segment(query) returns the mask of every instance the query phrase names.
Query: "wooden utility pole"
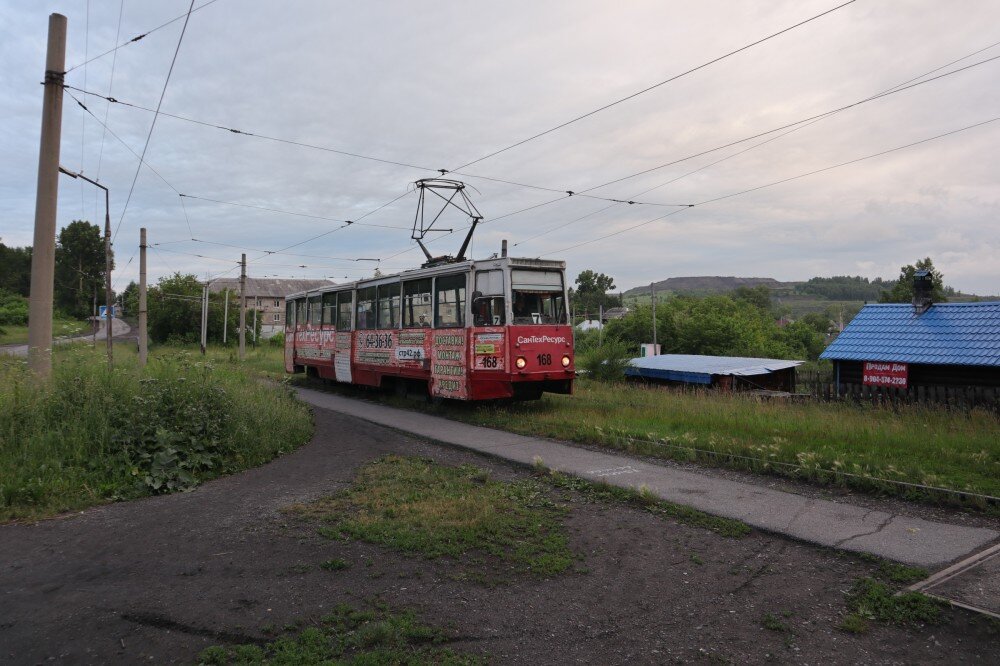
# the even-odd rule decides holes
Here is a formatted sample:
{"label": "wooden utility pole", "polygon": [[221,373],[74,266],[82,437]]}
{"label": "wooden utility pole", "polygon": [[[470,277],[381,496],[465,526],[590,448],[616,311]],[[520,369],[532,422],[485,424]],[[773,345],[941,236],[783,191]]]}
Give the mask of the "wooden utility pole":
{"label": "wooden utility pole", "polygon": [[65,16],[53,12],[49,19],[37,187],[34,235],[31,270],[29,303],[28,360],[29,368],[40,378],[47,379],[51,374],[51,362],[55,243],[63,94],[67,25]]}
{"label": "wooden utility pole", "polygon": [[240,289],[239,297],[240,301],[239,345],[239,360],[243,361],[245,357],[246,335],[246,256],[245,253],[241,255],[241,266]]}
{"label": "wooden utility pole", "polygon": [[147,335],[147,279],[146,253],[147,245],[146,228],[140,228],[140,273],[139,277],[138,316],[139,337],[138,342],[139,363],[140,367],[146,366],[148,350],[147,346],[148,342]]}

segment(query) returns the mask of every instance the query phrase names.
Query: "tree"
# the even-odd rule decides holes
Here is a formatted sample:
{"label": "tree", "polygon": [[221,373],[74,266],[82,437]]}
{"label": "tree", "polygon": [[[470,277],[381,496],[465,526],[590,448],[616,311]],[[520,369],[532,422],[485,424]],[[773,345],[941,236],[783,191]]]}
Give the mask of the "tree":
{"label": "tree", "polygon": [[890,290],[883,291],[879,300],[883,303],[910,303],[913,298],[913,283],[914,273],[919,270],[926,270],[930,271],[932,282],[931,300],[935,302],[947,302],[946,292],[955,293],[950,288],[946,290],[943,283],[943,274],[934,267],[930,256],[918,261],[913,265],[901,266],[899,278]]}
{"label": "tree", "polygon": [[[191,344],[199,342],[201,333],[201,306],[203,286],[195,275],[175,273],[171,276],[162,277],[156,286],[149,289],[147,295],[147,323],[149,335],[156,342],[175,342]],[[224,328],[225,292],[210,293],[207,332],[209,342],[222,343]],[[227,344],[237,344],[239,332],[239,308],[237,296],[230,290],[229,295],[228,321],[226,325],[228,331]],[[253,336],[253,309],[247,309],[247,337]],[[257,316],[257,336],[263,319]]]}
{"label": "tree", "polygon": [[104,245],[100,227],[83,220],[75,220],[59,232],[56,248],[55,285],[54,301],[56,306],[76,317],[85,317],[92,313],[92,300],[97,293],[98,302],[103,302],[103,289],[106,265]]}
{"label": "tree", "polygon": [[754,287],[741,286],[732,291],[732,298],[735,300],[743,301],[752,305],[762,312],[771,313],[772,309],[771,296],[771,290],[765,285],[758,285]]}
{"label": "tree", "polygon": [[616,289],[613,278],[602,273],[596,273],[589,269],[581,272],[575,280],[577,287],[575,291],[571,289],[570,293],[576,312],[593,315],[597,314],[601,307],[622,305],[620,299],[607,293]]}
{"label": "tree", "polygon": [[0,289],[22,296],[27,296],[30,289],[31,246],[21,248],[9,247],[0,242]]}

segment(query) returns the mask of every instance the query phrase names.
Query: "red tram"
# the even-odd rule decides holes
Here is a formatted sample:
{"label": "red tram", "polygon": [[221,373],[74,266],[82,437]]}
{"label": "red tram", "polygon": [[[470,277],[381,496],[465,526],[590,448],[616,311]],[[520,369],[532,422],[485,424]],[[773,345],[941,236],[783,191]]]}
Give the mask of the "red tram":
{"label": "red tram", "polygon": [[572,330],[568,322],[568,302],[564,262],[504,257],[477,261],[465,260],[290,295],[286,307],[285,362],[287,372],[302,372],[340,382],[389,388],[460,400],[537,399],[544,392],[571,394],[575,374]]}

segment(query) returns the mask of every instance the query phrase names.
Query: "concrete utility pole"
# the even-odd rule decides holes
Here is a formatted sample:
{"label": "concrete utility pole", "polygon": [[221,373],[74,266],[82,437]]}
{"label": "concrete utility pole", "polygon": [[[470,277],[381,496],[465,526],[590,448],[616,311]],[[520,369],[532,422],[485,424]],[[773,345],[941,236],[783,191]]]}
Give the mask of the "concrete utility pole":
{"label": "concrete utility pole", "polygon": [[656,295],[654,286],[651,282],[651,293],[652,315],[652,329],[653,351],[653,355],[656,355],[657,334],[656,327]]}
{"label": "concrete utility pole", "polygon": [[253,311],[253,315],[252,328],[253,333],[252,337],[254,350],[256,349],[257,341],[257,330],[256,332],[257,324],[258,308],[255,302],[255,307]]}
{"label": "concrete utility pole", "polygon": [[138,316],[139,338],[138,342],[139,364],[141,368],[146,365],[148,352],[147,345],[147,286],[146,279],[147,275],[146,256],[147,243],[146,228],[140,228],[140,273],[139,277]]}
{"label": "concrete utility pole", "polygon": [[227,342],[228,314],[229,299],[228,298],[229,290],[227,287],[224,292],[224,309],[223,332],[223,344],[225,345]]}
{"label": "concrete utility pole", "polygon": [[51,374],[52,325],[53,311],[55,237],[57,207],[62,111],[67,25],[66,16],[54,13],[49,16],[48,39],[46,60],[36,201],[35,221],[30,284],[28,347],[28,367],[40,378],[47,379]]}
{"label": "concrete utility pole", "polygon": [[239,360],[243,361],[245,357],[246,333],[245,329],[246,323],[246,254],[241,254],[241,266],[240,289],[239,297],[240,301],[239,345]]}
{"label": "concrete utility pole", "polygon": [[203,286],[202,307],[201,330],[201,338],[200,342],[202,355],[206,355],[207,339],[208,302],[209,292],[209,285],[207,281]]}
{"label": "concrete utility pole", "polygon": [[105,194],[106,213],[105,218],[105,257],[106,263],[105,280],[106,314],[106,344],[109,368],[113,368],[113,343],[112,339],[113,321],[113,302],[112,281],[111,277],[112,269],[111,230],[109,208],[109,192],[108,188],[80,173],[73,172],[60,166],[58,171],[76,179],[78,178],[88,182],[103,190]]}
{"label": "concrete utility pole", "polygon": [[112,279],[111,275],[112,271],[111,228],[109,210],[109,193],[107,188],[81,175],[80,177],[105,190],[106,204],[105,229],[105,256],[106,264],[105,279],[106,313],[106,346],[109,369],[113,367],[113,342],[112,338],[114,306],[113,302]]}

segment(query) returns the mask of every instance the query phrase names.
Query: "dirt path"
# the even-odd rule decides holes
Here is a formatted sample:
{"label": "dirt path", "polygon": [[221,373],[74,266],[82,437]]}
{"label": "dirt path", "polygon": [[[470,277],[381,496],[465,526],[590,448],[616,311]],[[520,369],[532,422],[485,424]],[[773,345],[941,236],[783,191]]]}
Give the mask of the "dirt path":
{"label": "dirt path", "polygon": [[[316,409],[317,435],[310,444],[261,468],[206,484],[194,492],[102,507],[76,515],[32,525],[0,525],[0,663],[192,662],[203,647],[222,642],[262,641],[270,629],[317,618],[338,602],[363,607],[379,599],[394,608],[413,608],[426,623],[451,628],[453,649],[483,654],[496,663],[654,663],[694,661],[842,663],[987,663],[996,647],[996,629],[978,617],[949,611],[949,624],[915,629],[874,626],[868,635],[846,634],[835,628],[844,612],[844,591],[875,565],[832,551],[761,533],[735,540],[616,505],[574,503],[567,521],[573,548],[580,555],[579,570],[544,581],[520,575],[494,587],[472,582],[451,561],[404,557],[379,546],[323,539],[311,526],[290,520],[279,508],[344,488],[359,465],[387,453],[427,456],[446,464],[473,463],[505,481],[523,477],[527,472],[473,454],[434,445],[339,414]],[[326,571],[317,565],[335,556],[353,564],[344,571]],[[777,618],[780,630],[762,627],[768,617]]]}

